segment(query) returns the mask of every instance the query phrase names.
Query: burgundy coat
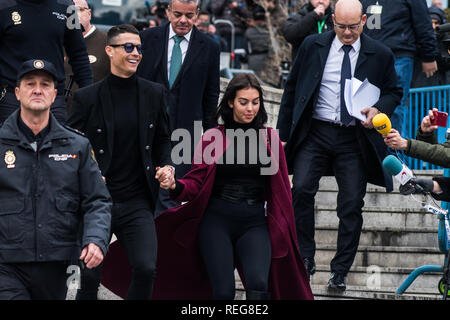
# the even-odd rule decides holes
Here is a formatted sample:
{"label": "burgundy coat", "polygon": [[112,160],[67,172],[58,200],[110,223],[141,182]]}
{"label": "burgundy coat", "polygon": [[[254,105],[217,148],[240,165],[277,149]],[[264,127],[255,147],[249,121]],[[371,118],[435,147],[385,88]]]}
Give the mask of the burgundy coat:
{"label": "burgundy coat", "polygon": [[[224,135],[224,128],[220,126],[205,133],[195,153],[192,169],[179,181],[185,187],[176,200],[189,201],[184,204],[166,211],[155,219],[158,239],[157,267],[153,299],[211,299],[212,292],[207,273],[196,242],[198,229],[213,188],[216,169],[215,161],[223,155],[224,146],[229,147],[229,142]],[[275,130],[268,128],[268,141],[273,141],[268,147],[273,161],[277,161],[279,168],[276,173],[270,177],[270,187],[266,193],[268,226],[271,240],[272,258],[269,279],[269,290],[273,299],[297,299],[312,300],[313,296],[303,262],[298,248],[290,183],[283,149]],[[103,285],[122,297],[126,295],[130,279],[129,267],[122,250],[116,241],[111,246],[105,260],[102,281]],[[278,143],[279,157],[274,157],[270,149],[272,143]],[[218,133],[223,137],[222,143],[211,143],[211,137]],[[204,154],[212,154],[213,159],[200,157]]]}

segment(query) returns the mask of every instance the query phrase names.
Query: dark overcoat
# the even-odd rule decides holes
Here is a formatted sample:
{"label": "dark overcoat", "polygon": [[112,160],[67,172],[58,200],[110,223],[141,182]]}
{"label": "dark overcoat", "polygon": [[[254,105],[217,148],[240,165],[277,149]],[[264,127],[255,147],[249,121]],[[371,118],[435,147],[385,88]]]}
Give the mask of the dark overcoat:
{"label": "dark overcoat", "polygon": [[[141,151],[142,162],[150,192],[152,206],[155,205],[159,189],[159,184],[155,177],[155,167],[170,164],[171,144],[166,111],[166,97],[164,88],[160,85],[138,77],[137,85],[138,91],[139,147]],[[114,116],[110,90],[105,77],[105,79],[87,87],[75,91],[72,107],[69,111],[68,125],[84,133],[91,142],[100,168],[103,175],[107,172],[112,159],[114,144]]]}
{"label": "dark overcoat", "polygon": [[[310,128],[313,110],[316,104],[325,66],[331,45],[336,35],[333,30],[323,34],[310,36],[306,38],[300,48],[291,72],[288,78],[280,107],[277,126],[280,133],[280,139],[287,143],[285,150],[288,165],[291,169],[292,162],[297,149],[305,138]],[[402,91],[397,85],[397,77],[394,67],[394,57],[389,48],[361,33],[361,46],[355,70],[354,77],[362,81],[367,78],[370,83],[381,89],[380,97],[376,105],[366,107],[376,107],[380,112],[391,115],[401,99]],[[368,182],[386,187],[387,191],[392,191],[392,177],[384,171],[381,164],[386,154],[386,147],[380,134],[374,129],[367,129],[362,126],[359,120],[356,120],[356,134],[368,175]]]}

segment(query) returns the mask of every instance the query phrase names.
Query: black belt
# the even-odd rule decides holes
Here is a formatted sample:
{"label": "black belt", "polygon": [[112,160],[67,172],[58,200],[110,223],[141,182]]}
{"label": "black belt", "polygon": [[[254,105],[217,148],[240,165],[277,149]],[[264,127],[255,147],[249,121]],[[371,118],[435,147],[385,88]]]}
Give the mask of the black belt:
{"label": "black belt", "polygon": [[246,198],[234,197],[229,195],[221,194],[215,194],[214,193],[213,198],[217,198],[231,202],[236,204],[240,204],[245,203],[249,205],[254,205],[261,204],[265,201],[261,199],[252,199]]}
{"label": "black belt", "polygon": [[218,185],[214,186],[212,194],[214,198],[215,197],[235,203],[246,203],[250,205],[262,204],[264,201],[263,192],[264,194],[264,189],[257,186],[253,187],[249,186],[231,185]]}
{"label": "black belt", "polygon": [[319,124],[326,125],[334,127],[347,128],[355,128],[355,125],[353,125],[345,126],[344,124],[336,122],[326,121],[313,118],[313,122],[314,121]]}

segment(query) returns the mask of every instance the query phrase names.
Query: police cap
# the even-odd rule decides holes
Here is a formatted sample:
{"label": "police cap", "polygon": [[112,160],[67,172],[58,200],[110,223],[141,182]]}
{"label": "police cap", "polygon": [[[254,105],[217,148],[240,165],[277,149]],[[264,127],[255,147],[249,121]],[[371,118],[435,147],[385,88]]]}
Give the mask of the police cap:
{"label": "police cap", "polygon": [[26,74],[30,72],[37,71],[42,71],[46,72],[50,75],[51,75],[56,82],[57,79],[55,66],[50,62],[43,60],[37,59],[33,59],[27,61],[23,63],[19,69],[18,75],[17,78],[18,81]]}

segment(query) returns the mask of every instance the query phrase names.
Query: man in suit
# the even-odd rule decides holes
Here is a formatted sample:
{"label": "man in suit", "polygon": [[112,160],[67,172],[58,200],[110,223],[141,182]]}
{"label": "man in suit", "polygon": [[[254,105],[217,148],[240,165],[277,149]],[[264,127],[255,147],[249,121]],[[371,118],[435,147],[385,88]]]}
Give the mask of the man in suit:
{"label": "man in suit", "polygon": [[[180,129],[187,129],[192,137],[194,137],[194,121],[201,121],[204,131],[215,126],[214,117],[217,107],[220,88],[220,50],[216,42],[207,35],[199,31],[194,25],[199,11],[198,6],[198,0],[174,0],[169,2],[169,7],[167,11],[170,23],[157,27],[144,30],[141,34],[143,46],[143,59],[137,73],[144,78],[164,85],[168,91],[168,107],[169,121],[171,130]],[[164,199],[158,204],[157,213],[175,204],[168,201],[168,192],[161,192]],[[176,176],[180,179],[190,168],[190,164],[176,165]],[[190,162],[192,158],[195,142],[191,140],[191,154],[182,154],[182,158]]]}
{"label": "man in suit", "polygon": [[[142,58],[141,43],[138,30],[130,25],[120,25],[110,29],[108,33],[106,51],[110,59],[111,72],[104,80],[75,92],[73,102],[68,121],[71,126],[85,133],[93,146],[98,163],[113,201],[112,216],[112,231],[117,237],[127,256],[133,271],[132,281],[128,291],[127,299],[150,299],[152,291],[156,265],[156,235],[153,214],[160,183],[154,178],[165,172],[172,172],[170,153],[171,147],[167,117],[165,112],[166,104],[164,87],[136,76],[135,72]],[[78,292],[77,299],[96,299],[101,272],[101,266],[93,271],[84,270],[81,275],[81,288]]]}
{"label": "man in suit", "polygon": [[[336,178],[339,189],[337,200],[337,212],[339,223],[336,255],[331,262],[331,276],[328,288],[346,290],[345,278],[354,260],[357,251],[362,225],[362,210],[367,182],[386,187],[387,191],[392,191],[392,178],[382,170],[381,162],[387,153],[381,136],[373,129],[372,118],[379,112],[391,114],[400,100],[401,90],[397,87],[393,55],[387,47],[361,33],[366,20],[359,0],[338,0],[333,18],[334,30],[320,35],[313,35],[305,39],[299,50],[298,56],[288,79],[281,103],[277,126],[286,151],[288,164],[293,171],[293,198],[300,252],[310,275],[315,272],[314,211],[314,198],[319,186],[319,178],[332,172]],[[350,116],[346,108],[342,93],[344,80],[354,76],[362,81],[366,79],[381,90],[380,98],[374,106],[369,105],[360,112],[367,117],[363,122]]]}

